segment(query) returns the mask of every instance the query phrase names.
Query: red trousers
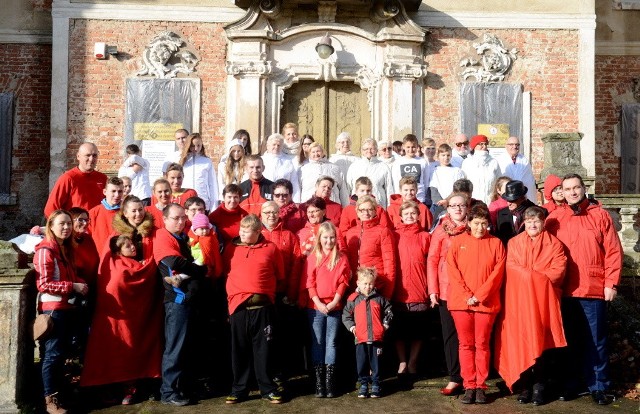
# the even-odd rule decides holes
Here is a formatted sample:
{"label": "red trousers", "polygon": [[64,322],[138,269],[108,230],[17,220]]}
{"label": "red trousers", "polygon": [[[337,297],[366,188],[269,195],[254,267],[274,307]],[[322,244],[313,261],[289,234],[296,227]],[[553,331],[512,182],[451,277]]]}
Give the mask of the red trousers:
{"label": "red trousers", "polygon": [[477,389],[475,388],[487,389],[486,380],[489,374],[490,358],[490,342],[493,323],[497,314],[484,313],[469,311],[451,311],[458,335],[459,343],[459,354],[461,373],[463,380],[463,385],[465,389]]}

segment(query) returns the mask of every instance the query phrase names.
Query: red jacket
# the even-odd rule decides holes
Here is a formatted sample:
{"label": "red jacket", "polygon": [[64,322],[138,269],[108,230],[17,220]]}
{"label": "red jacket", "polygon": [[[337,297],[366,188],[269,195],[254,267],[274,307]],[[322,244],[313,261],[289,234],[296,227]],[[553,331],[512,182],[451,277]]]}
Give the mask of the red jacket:
{"label": "red jacket", "polygon": [[[318,297],[322,303],[327,304],[332,301],[337,293],[343,298],[348,288],[351,274],[348,260],[345,255],[340,254],[337,262],[333,269],[328,269],[328,264],[330,256],[324,255],[318,264],[316,256],[312,254],[306,258],[302,279],[305,281],[305,286],[308,291],[309,298]],[[307,304],[307,308],[318,309],[313,300],[309,300]],[[338,310],[343,308],[341,300],[335,309]]]}
{"label": "red jacket", "polygon": [[296,204],[293,202],[280,208],[279,213],[279,219],[283,224],[283,228],[288,230],[295,234],[304,227],[307,221],[306,213]]}
{"label": "red jacket", "polygon": [[67,303],[73,291],[73,283],[84,283],[84,281],[76,277],[73,264],[66,261],[62,258],[59,246],[56,241],[52,241],[45,239],[38,244],[35,248],[35,252],[33,261],[36,273],[36,284],[37,288],[40,293],[38,304],[38,310],[42,311],[47,310],[74,309],[74,305]]}
{"label": "red jacket", "polygon": [[271,191],[273,182],[264,177],[259,181],[255,181],[251,179],[246,180],[239,185],[242,191],[240,199],[240,207],[247,211],[250,214],[254,214],[260,217],[261,213],[261,207],[264,202],[269,201],[273,199]]}
{"label": "red jacket", "polygon": [[[184,207],[185,202],[190,198],[198,195],[196,190],[187,188],[182,192],[172,192],[172,194],[170,202],[179,204]],[[154,194],[151,197],[151,206],[155,206],[158,201]],[[162,228],[164,227],[161,223],[158,228]]]}
{"label": "red jacket", "polygon": [[[449,310],[459,310],[492,313],[498,313],[501,307],[500,290],[504,277],[506,254],[503,244],[500,239],[488,233],[479,239],[465,232],[453,238],[447,254],[448,273],[450,282],[447,306]],[[479,304],[475,306],[467,306],[467,300],[474,296],[479,300]]]}
{"label": "red jacket", "polygon": [[379,224],[378,220],[376,218],[364,222],[358,221],[358,225],[352,228],[347,232],[346,237],[347,252],[351,266],[352,274],[356,275],[357,269],[362,266],[369,267],[375,267],[378,275],[375,285],[379,293],[386,298],[392,298],[395,283],[396,273],[396,241],[391,231],[387,228]]}
{"label": "red jacket", "polygon": [[558,205],[552,200],[542,205],[543,209],[544,208],[550,213],[555,210],[560,208],[564,208],[567,207],[567,204],[565,203]]}
{"label": "red jacket", "polygon": [[80,237],[76,237],[75,240],[77,244],[74,253],[74,265],[77,276],[85,281],[90,285],[91,290],[94,286],[96,281],[100,259],[96,246],[92,238],[88,234],[84,234]]}
{"label": "red jacket", "polygon": [[[356,208],[355,204],[351,204],[343,208],[342,213],[340,219],[339,228],[341,233],[344,234],[352,227],[356,226],[357,222],[357,217]],[[394,226],[387,213],[381,206],[377,205],[376,210],[376,215],[379,219],[380,224],[392,230]]]}
{"label": "red jacket", "polygon": [[568,260],[566,274],[563,287],[563,296],[585,298],[604,299],[604,287],[612,288],[619,283],[621,274],[623,255],[621,243],[609,214],[599,206],[599,202],[585,199],[576,206],[555,209],[548,217],[545,226],[548,231],[563,243]]}
{"label": "red jacket", "polygon": [[398,253],[398,268],[393,296],[393,301],[404,303],[428,303],[429,299],[427,291],[427,256],[431,239],[431,235],[422,229],[418,222],[409,225],[403,224],[399,224],[396,228],[394,235],[397,242]]}
{"label": "red jacket", "polygon": [[298,300],[298,295],[302,262],[302,257],[299,240],[292,232],[283,228],[283,223],[279,222],[277,226],[271,231],[263,226],[262,233],[265,239],[274,243],[280,252],[284,266],[284,283],[280,286],[279,293],[284,293],[292,304]]}
{"label": "red jacket", "polygon": [[[304,227],[298,231],[297,236],[300,242],[300,246],[303,257],[307,255],[313,250],[316,239],[317,232],[319,227],[321,223],[317,224],[311,224],[308,220]],[[343,237],[341,232],[337,229],[338,233],[336,236],[339,249],[341,253],[346,254],[347,252],[345,241]]]}
{"label": "red jacket", "polygon": [[118,213],[119,209],[115,210],[109,210],[101,204],[89,210],[90,225],[89,223],[89,231],[98,251],[99,252],[103,252],[109,243],[109,237],[113,231],[112,223],[115,216]]}
{"label": "red jacket", "polygon": [[427,270],[428,294],[437,294],[440,299],[447,301],[449,289],[449,279],[447,271],[447,254],[453,238],[465,231],[464,226],[454,231],[450,234],[445,231],[443,225],[444,220],[435,230],[432,235],[427,260]]}
{"label": "red jacket", "polygon": [[342,205],[339,203],[333,201],[328,198],[325,199],[326,205],[326,217],[337,227],[339,226],[342,209]]}
{"label": "red jacket", "polygon": [[163,211],[157,208],[155,204],[148,206],[145,207],[145,210],[150,213],[153,218],[153,224],[155,229],[160,229],[164,228]]}
{"label": "red jacket", "polygon": [[198,236],[190,229],[188,233],[189,240],[189,244],[192,248],[196,244],[198,244],[204,258],[204,264],[207,268],[207,276],[214,278],[218,277],[222,272],[222,266],[219,243],[216,235],[212,230],[208,236]]}
{"label": "red jacket", "polygon": [[209,214],[209,221],[216,226],[220,238],[220,242],[225,246],[234,238],[239,236],[240,221],[249,214],[245,210],[238,206],[235,210],[228,210],[222,203],[218,208]]}
{"label": "red jacket", "polygon": [[[399,212],[401,206],[404,202],[400,194],[392,194],[390,197],[391,202],[387,209],[387,212],[389,217],[395,226],[399,223],[402,223],[401,218]],[[417,200],[413,200],[418,204],[420,214],[419,215],[419,221],[422,227],[427,231],[429,231],[431,227],[433,222],[433,218],[431,213],[427,206]]]}
{"label": "red jacket", "polygon": [[357,343],[362,343],[381,342],[384,336],[384,332],[388,327],[393,316],[389,301],[379,294],[374,289],[369,296],[364,296],[357,291],[351,294],[343,311],[342,319],[344,324],[349,331],[355,325],[355,337]]}
{"label": "red jacket", "polygon": [[85,173],[76,167],[61,175],[55,184],[47,201],[44,212],[47,217],[54,211],[58,209],[68,210],[72,207],[80,207],[88,211],[99,204],[104,197],[103,191],[106,185],[107,176],[101,172],[95,171]]}
{"label": "red jacket", "polygon": [[251,246],[240,242],[239,238],[235,238],[225,250],[223,256],[223,264],[227,277],[226,288],[228,300],[229,314],[233,314],[241,304],[255,294],[267,295],[274,305],[277,286],[284,281],[284,265],[279,251],[275,244],[266,240],[262,235],[257,242]]}

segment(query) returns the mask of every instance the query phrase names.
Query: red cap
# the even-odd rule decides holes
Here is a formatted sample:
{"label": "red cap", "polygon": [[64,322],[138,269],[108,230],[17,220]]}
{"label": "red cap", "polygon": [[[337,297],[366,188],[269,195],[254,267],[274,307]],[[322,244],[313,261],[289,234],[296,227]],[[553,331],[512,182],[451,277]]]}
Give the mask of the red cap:
{"label": "red cap", "polygon": [[476,146],[481,143],[484,142],[488,144],[489,142],[488,138],[484,135],[476,135],[471,138],[470,143],[470,149],[474,150]]}

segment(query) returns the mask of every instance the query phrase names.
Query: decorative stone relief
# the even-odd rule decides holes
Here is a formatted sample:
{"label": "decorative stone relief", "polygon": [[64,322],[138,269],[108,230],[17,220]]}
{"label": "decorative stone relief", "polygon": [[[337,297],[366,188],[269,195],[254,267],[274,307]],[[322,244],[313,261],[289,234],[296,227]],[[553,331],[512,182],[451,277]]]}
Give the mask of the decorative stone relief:
{"label": "decorative stone relief", "polygon": [[271,19],[275,19],[280,15],[281,9],[281,0],[261,0],[259,4],[260,10],[264,13],[267,18]]}
{"label": "decorative stone relief", "polygon": [[318,23],[334,23],[337,11],[337,3],[334,1],[318,1]]}
{"label": "decorative stone relief", "polygon": [[[141,70],[137,72],[136,76],[143,76],[147,75],[161,79],[170,78],[175,78],[178,73],[189,74],[194,72],[194,69],[198,62],[198,58],[191,52],[185,49],[181,50],[182,46],[186,43],[176,34],[169,31],[163,31],[152,39],[146,47],[142,57],[143,61]],[[178,60],[178,63],[170,63],[171,60]]]}
{"label": "decorative stone relief", "polygon": [[391,61],[384,63],[383,72],[386,77],[395,78],[406,78],[421,79],[425,77],[427,73],[426,65],[418,64],[414,64],[398,63]]}
{"label": "decorative stone relief", "polygon": [[400,11],[400,7],[397,2],[392,0],[393,1],[377,1],[372,8],[370,16],[372,20],[376,22],[380,22],[388,20],[396,16]]}
{"label": "decorative stone relief", "polygon": [[541,182],[550,174],[554,174],[561,177],[567,174],[572,173],[580,174],[585,179],[587,173],[586,168],[582,166],[581,162],[580,141],[583,135],[579,133],[551,133],[543,136],[542,140],[544,144],[544,167],[541,173]]}
{"label": "decorative stone relief", "polygon": [[226,69],[227,74],[236,76],[247,75],[267,75],[272,72],[272,68],[271,61],[261,61],[257,62],[227,62]]}
{"label": "decorative stone relief", "polygon": [[484,34],[483,43],[474,43],[473,46],[476,50],[477,54],[481,56],[479,61],[471,57],[465,58],[460,61],[460,66],[465,68],[460,75],[464,81],[472,79],[478,82],[499,82],[504,80],[506,74],[511,68],[513,61],[517,59],[517,49],[506,50],[503,43],[497,36],[490,34]]}
{"label": "decorative stone relief", "polygon": [[369,111],[373,111],[374,94],[375,90],[379,85],[381,80],[381,76],[375,73],[369,68],[360,68],[357,73],[354,82],[360,86],[363,89],[367,90],[367,102]]}

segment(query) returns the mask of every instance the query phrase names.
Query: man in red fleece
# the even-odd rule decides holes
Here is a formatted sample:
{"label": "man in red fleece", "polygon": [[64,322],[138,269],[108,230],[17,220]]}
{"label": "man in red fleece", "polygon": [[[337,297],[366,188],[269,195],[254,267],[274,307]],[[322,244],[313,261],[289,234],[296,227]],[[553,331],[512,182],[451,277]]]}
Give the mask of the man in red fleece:
{"label": "man in red fleece", "polygon": [[270,362],[273,352],[273,326],[276,290],[278,284],[282,284],[284,280],[284,267],[281,255],[275,244],[266,240],[261,233],[262,223],[256,215],[251,214],[241,219],[239,236],[225,250],[223,257],[223,268],[227,278],[226,286],[229,310],[229,320],[231,328],[231,357],[233,376],[232,392],[226,400],[227,404],[235,404],[247,398],[249,392],[248,383],[252,361],[255,374],[262,398],[272,403],[282,403],[282,398],[277,389],[277,385],[273,380],[273,374],[270,370]]}
{"label": "man in red fleece", "polygon": [[240,206],[246,211],[259,217],[261,213],[261,207],[264,202],[272,200],[272,188],[273,182],[263,176],[264,166],[262,158],[258,155],[251,154],[246,157],[246,169],[250,178],[240,184],[241,191]]}
{"label": "man in red fleece", "polygon": [[97,250],[100,254],[104,251],[109,242],[109,237],[113,231],[112,222],[116,214],[120,209],[120,205],[123,198],[123,180],[117,177],[110,177],[103,192],[105,196],[101,203],[93,208],[89,212],[89,227],[91,236],[96,246]]}
{"label": "man in red fleece", "polygon": [[239,206],[241,191],[240,187],[235,184],[229,184],[223,188],[223,201],[218,208],[209,214],[209,221],[216,227],[220,242],[224,247],[231,242],[231,240],[239,235],[240,222],[243,217],[247,216],[247,212]]}
{"label": "man in red fleece", "polygon": [[45,207],[44,212],[47,217],[54,211],[59,209],[68,210],[72,207],[80,207],[88,211],[95,206],[99,205],[104,196],[103,191],[106,185],[107,177],[106,175],[95,170],[98,156],[98,150],[95,144],[91,143],[83,143],[79,148],[77,153],[78,167],[65,172],[57,181],[52,190]]}

